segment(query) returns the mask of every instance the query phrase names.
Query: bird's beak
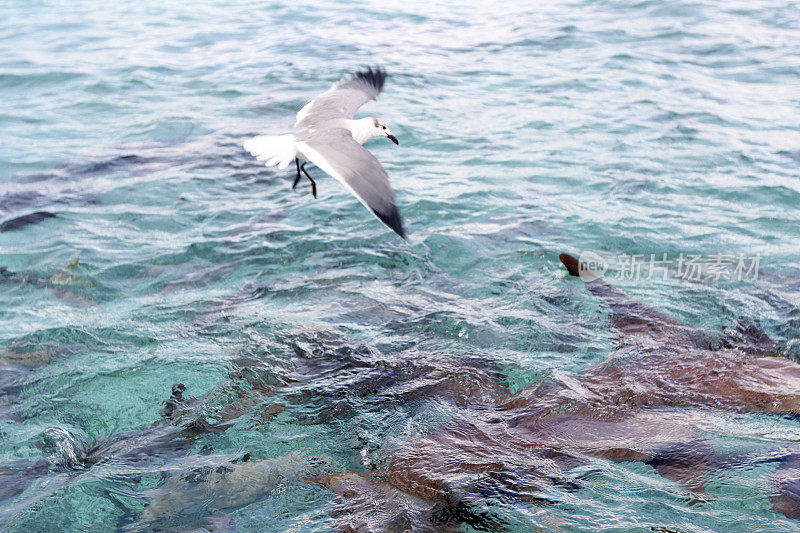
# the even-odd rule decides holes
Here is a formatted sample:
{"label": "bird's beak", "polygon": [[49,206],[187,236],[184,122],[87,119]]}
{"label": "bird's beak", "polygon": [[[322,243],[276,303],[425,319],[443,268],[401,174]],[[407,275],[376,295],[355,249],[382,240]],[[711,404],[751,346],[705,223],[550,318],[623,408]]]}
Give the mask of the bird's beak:
{"label": "bird's beak", "polygon": [[394,135],[389,134],[389,135],[386,136],[395,144],[399,146],[399,143],[397,139]]}

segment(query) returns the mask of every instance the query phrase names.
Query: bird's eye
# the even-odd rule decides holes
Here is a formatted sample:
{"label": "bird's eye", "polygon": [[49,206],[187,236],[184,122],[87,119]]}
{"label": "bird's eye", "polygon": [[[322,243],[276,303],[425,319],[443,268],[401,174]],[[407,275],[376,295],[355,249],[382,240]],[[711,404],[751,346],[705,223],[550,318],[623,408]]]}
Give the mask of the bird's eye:
{"label": "bird's eye", "polygon": [[385,131],[386,127],[387,126],[382,126],[382,130],[383,128]]}

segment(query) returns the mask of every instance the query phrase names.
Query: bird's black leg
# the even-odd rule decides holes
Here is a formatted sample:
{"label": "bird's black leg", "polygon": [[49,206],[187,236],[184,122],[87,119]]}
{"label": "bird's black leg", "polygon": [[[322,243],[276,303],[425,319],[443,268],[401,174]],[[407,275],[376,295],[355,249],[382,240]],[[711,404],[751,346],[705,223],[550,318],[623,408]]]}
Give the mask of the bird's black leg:
{"label": "bird's black leg", "polygon": [[317,193],[316,184],[315,182],[304,168],[307,163],[308,162],[304,162],[300,167],[300,169],[307,177],[311,183],[312,187],[312,193],[315,199],[317,198]]}
{"label": "bird's black leg", "polygon": [[297,170],[297,175],[292,187],[294,189],[298,183],[301,178],[300,168],[299,159],[297,158],[295,159]]}

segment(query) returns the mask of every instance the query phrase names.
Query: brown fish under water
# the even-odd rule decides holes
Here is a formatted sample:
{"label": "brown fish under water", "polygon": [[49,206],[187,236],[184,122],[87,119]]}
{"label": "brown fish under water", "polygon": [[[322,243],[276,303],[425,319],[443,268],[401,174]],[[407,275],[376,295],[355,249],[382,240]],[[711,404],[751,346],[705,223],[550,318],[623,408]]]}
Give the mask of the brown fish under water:
{"label": "brown fish under water", "polygon": [[[767,413],[797,417],[800,413],[800,365],[776,354],[778,348],[764,335],[745,331],[720,349],[711,349],[698,331],[635,300],[581,265],[575,258],[564,253],[559,257],[572,276],[581,275],[588,290],[610,308],[611,322],[620,337],[620,347],[605,360],[582,375],[542,381],[513,395],[503,394],[501,387],[485,388],[494,399],[484,419],[456,419],[433,433],[413,440],[390,456],[374,474],[344,473],[315,479],[342,498],[336,517],[341,531],[456,531],[465,524],[492,529],[499,527],[482,509],[485,498],[543,503],[543,490],[556,484],[569,488],[566,472],[595,458],[617,461],[641,461],[701,499],[710,473],[731,464],[732,459],[715,454],[702,431],[712,425],[712,417],[733,413]],[[788,454],[771,478],[773,509],[791,518],[800,518],[800,455]],[[542,527],[552,527],[545,517]],[[487,380],[476,380],[478,388]]]}
{"label": "brown fish under water", "polygon": [[32,285],[41,288],[49,288],[51,292],[62,300],[78,307],[91,307],[98,304],[94,300],[75,291],[75,287],[92,287],[93,282],[81,280],[73,271],[79,262],[77,257],[64,268],[59,269],[46,279],[37,275],[10,271],[6,266],[0,266],[0,284],[17,285],[21,286]]}
{"label": "brown fish under water", "polygon": [[[292,452],[283,456],[267,459],[250,459],[248,455],[234,461],[228,460],[215,464],[212,458],[205,458],[206,462],[216,466],[198,469],[168,478],[166,482],[157,488],[148,490],[143,494],[151,501],[143,510],[137,521],[124,527],[124,531],[148,530],[154,527],[161,531],[173,524],[179,524],[195,512],[206,521],[225,517],[225,511],[246,506],[276,491],[281,491],[285,486],[303,483],[309,476],[319,476],[325,469],[330,460],[324,457],[310,457],[298,452]],[[231,527],[234,521],[230,516]]]}
{"label": "brown fish under water", "polygon": [[[167,460],[175,461],[182,457],[190,457],[193,444],[204,435],[223,432],[233,425],[246,412],[251,425],[265,424],[286,409],[282,404],[270,401],[275,387],[256,382],[251,376],[242,376],[244,370],[233,370],[228,381],[203,396],[192,398],[184,398],[185,387],[181,384],[172,385],[172,393],[161,412],[163,418],[146,428],[111,435],[92,444],[83,441],[64,428],[52,427],[45,430],[42,439],[44,447],[54,452],[46,458],[32,461],[20,460],[0,465],[0,500],[16,511],[22,512],[69,484],[78,483],[85,477],[91,477],[97,468],[121,477],[138,477],[140,471],[151,467],[158,472],[158,465]],[[233,402],[216,406],[220,396],[228,396],[248,377],[254,382],[247,389],[247,394],[237,395]],[[242,477],[228,475],[221,478],[221,487],[229,487]],[[162,513],[157,505],[147,516],[161,517]],[[21,497],[29,487],[40,487],[27,497]],[[247,412],[254,406],[260,406],[256,417]],[[243,470],[253,470],[260,462],[256,461]],[[193,501],[187,500],[187,506],[194,505]],[[227,464],[230,459],[225,459],[220,464]],[[224,498],[226,493],[222,490],[220,498]],[[0,530],[5,525],[0,520]]]}

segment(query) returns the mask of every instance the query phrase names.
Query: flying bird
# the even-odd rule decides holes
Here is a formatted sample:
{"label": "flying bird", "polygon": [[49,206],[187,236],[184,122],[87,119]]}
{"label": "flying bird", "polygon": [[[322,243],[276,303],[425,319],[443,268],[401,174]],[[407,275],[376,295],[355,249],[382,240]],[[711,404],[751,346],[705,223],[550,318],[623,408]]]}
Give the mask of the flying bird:
{"label": "flying bird", "polygon": [[316,183],[304,167],[309,162],[340,181],[380,220],[405,240],[405,233],[388,174],[377,159],[361,145],[373,137],[386,137],[397,145],[398,141],[383,120],[372,117],[354,119],[355,112],[368,101],[375,100],[382,90],[386,77],[385,71],[379,67],[364,69],[335,83],[332,87],[309,102],[296,114],[295,133],[276,136],[256,136],[243,143],[245,149],[268,166],[277,166],[283,170],[294,160],[297,172],[293,187],[297,186],[303,172],[311,183],[312,193],[316,199]]}

